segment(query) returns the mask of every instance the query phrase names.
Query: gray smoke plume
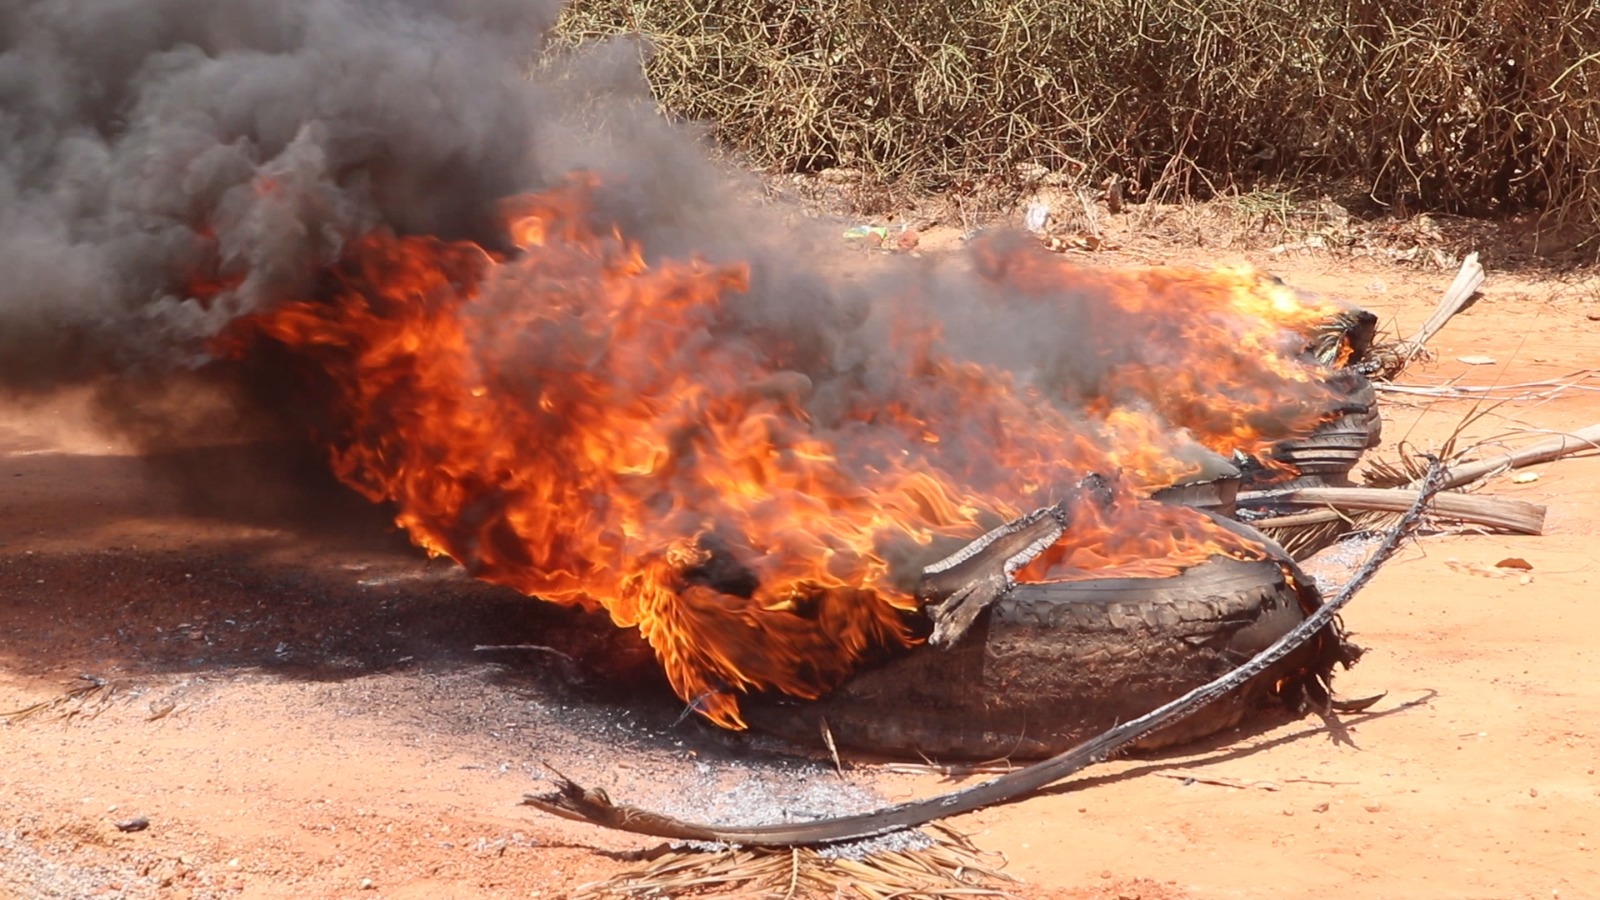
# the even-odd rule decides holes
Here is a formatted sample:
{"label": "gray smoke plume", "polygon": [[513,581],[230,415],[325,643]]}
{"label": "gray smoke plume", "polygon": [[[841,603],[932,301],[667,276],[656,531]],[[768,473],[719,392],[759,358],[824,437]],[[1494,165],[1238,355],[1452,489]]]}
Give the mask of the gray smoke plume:
{"label": "gray smoke plume", "polygon": [[[629,45],[600,48],[537,79],[529,77],[558,8],[554,0],[233,0],[53,0],[0,6],[0,298],[0,385],[23,390],[202,361],[202,343],[231,318],[286,297],[303,296],[348,239],[380,224],[404,232],[493,241],[497,200],[541,187],[575,165],[629,170],[605,211],[652,223],[637,236],[647,239],[694,212],[694,194],[710,183],[710,166],[695,159],[694,142],[668,130],[641,100],[637,51]],[[596,119],[605,119],[605,138],[594,137]]]}
{"label": "gray smoke plume", "polygon": [[[1100,373],[1153,351],[1146,335],[1108,318],[1093,296],[1066,290],[1046,304],[1013,291],[1003,278],[903,262],[853,287],[814,264],[810,235],[738,200],[743,188],[709,157],[695,132],[666,122],[650,100],[634,43],[616,42],[553,57],[543,51],[557,0],[12,0],[0,11],[0,391],[35,392],[78,383],[98,384],[114,425],[154,443],[185,429],[212,436],[237,433],[238,424],[210,404],[193,414],[183,399],[194,382],[239,393],[238,409],[281,414],[298,403],[260,360],[233,371],[208,358],[206,342],[237,317],[286,300],[315,299],[320,278],[352,239],[375,228],[497,245],[502,239],[498,206],[508,196],[549,187],[579,167],[601,175],[592,215],[606,227],[616,224],[651,257],[696,255],[751,264],[751,290],[728,302],[716,338],[739,341],[810,382],[809,414],[820,429],[865,397],[892,397],[909,364],[893,338],[909,321],[943,319],[947,351],[1010,370],[1058,403],[1086,401],[1111,388]],[[906,286],[922,288],[908,304]]]}
{"label": "gray smoke plume", "polygon": [[[493,245],[501,239],[499,204],[509,195],[546,188],[577,167],[604,177],[596,215],[622,224],[653,253],[676,252],[739,231],[726,212],[725,181],[691,132],[668,125],[649,100],[634,42],[615,42],[550,59],[544,37],[559,10],[557,0],[10,0],[0,4],[0,395],[28,400],[79,385],[88,387],[101,425],[142,447],[151,472],[203,513],[324,518],[330,477],[306,439],[307,418],[322,413],[274,359],[216,362],[207,343],[236,317],[288,300],[314,299],[320,274],[352,239],[378,227]],[[198,455],[181,449],[235,442],[242,437],[266,442],[264,452]]]}

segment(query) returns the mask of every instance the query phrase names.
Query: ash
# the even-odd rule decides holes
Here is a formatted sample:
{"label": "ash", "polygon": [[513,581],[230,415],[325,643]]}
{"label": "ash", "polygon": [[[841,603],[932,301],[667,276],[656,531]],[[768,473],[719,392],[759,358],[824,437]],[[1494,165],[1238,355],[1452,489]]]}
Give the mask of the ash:
{"label": "ash", "polygon": [[818,853],[825,858],[859,860],[881,853],[910,851],[924,849],[933,845],[934,841],[924,832],[917,830],[907,830],[858,841],[832,845],[818,849]]}
{"label": "ash", "polygon": [[[875,811],[887,802],[873,791],[841,779],[835,771],[823,765],[791,760],[773,760],[719,766],[699,761],[692,766],[692,773],[677,783],[678,793],[661,803],[661,811],[684,819],[722,825],[758,825],[808,821]],[[932,845],[933,840],[918,830],[908,830],[853,842],[845,842],[816,849],[825,858],[861,859],[878,853],[919,849]],[[680,845],[709,850],[723,845],[689,842]]]}
{"label": "ash", "polygon": [[[103,893],[108,882],[122,885],[117,896],[133,900],[159,897],[162,893],[158,875],[142,874],[133,862],[111,866],[87,864],[76,858],[75,849],[71,842],[48,837],[52,829],[35,821],[28,821],[15,830],[0,830],[0,857],[8,862],[0,868],[0,895],[24,897],[85,897]],[[202,891],[199,896],[217,896],[209,891]]]}
{"label": "ash", "polygon": [[[864,860],[876,855],[884,853],[916,851],[933,846],[934,842],[926,833],[915,829],[910,829],[861,840],[844,842],[813,848],[817,855],[826,859]],[[714,852],[729,849],[731,845],[702,842],[674,842],[673,847],[709,852]]]}
{"label": "ash", "polygon": [[1342,588],[1354,573],[1366,560],[1384,536],[1374,533],[1363,533],[1350,536],[1317,553],[1300,564],[1302,568],[1324,596],[1330,596]]}

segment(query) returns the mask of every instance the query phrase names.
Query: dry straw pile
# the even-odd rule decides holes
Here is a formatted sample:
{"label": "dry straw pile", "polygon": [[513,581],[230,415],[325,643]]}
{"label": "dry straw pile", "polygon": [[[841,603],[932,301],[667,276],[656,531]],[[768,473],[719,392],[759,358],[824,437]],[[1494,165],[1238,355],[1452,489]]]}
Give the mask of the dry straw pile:
{"label": "dry straw pile", "polygon": [[1600,2],[1581,0],[952,0],[573,0],[559,29],[566,43],[637,31],[649,38],[648,75],[664,107],[684,117],[712,121],[723,144],[774,170],[860,169],[879,182],[918,189],[1009,178],[1019,165],[1036,163],[1086,180],[1117,174],[1138,190],[1160,185],[1178,196],[1202,197],[1233,186],[1330,178],[1355,184],[1379,200],[1472,214],[1547,213],[1553,225],[1600,225]]}

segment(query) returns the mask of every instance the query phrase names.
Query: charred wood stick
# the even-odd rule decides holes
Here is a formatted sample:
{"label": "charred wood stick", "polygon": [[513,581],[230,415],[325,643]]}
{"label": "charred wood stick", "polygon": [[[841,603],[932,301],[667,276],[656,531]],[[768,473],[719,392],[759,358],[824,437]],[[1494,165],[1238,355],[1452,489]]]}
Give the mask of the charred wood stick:
{"label": "charred wood stick", "polygon": [[1056,542],[1070,525],[1070,516],[1065,505],[1055,504],[994,529],[951,556],[925,568],[917,595],[925,601],[924,610],[935,626],[928,640],[934,646],[948,647],[964,636],[980,613],[1013,588],[1015,573]]}
{"label": "charred wood stick", "polygon": [[923,610],[934,626],[928,643],[941,647],[951,647],[964,636],[981,613],[1015,587],[1015,574],[1059,540],[1071,523],[1071,508],[1080,502],[1092,502],[1105,509],[1115,500],[1108,481],[1100,475],[1090,475],[1079,482],[1064,500],[997,527],[945,559],[926,566],[916,595],[924,604]]}
{"label": "charred wood stick", "polygon": [[1520,468],[1565,457],[1589,450],[1600,449],[1600,423],[1579,430],[1534,443],[1515,451],[1452,465],[1446,468],[1444,485],[1446,489],[1458,487],[1504,470]]}
{"label": "charred wood stick", "polygon": [[913,828],[943,818],[1014,800],[1105,760],[1127,746],[1225,696],[1294,651],[1332,622],[1413,529],[1438,490],[1441,467],[1435,459],[1429,477],[1410,506],[1340,592],[1274,643],[1236,669],[1140,717],[1117,726],[1064,753],[969,788],[882,808],[873,812],[800,823],[757,826],[723,826],[694,823],[631,806],[614,804],[602,790],[585,788],[553,770],[557,789],[551,793],[525,795],[522,803],[563,818],[660,838],[770,847],[794,847],[854,841]]}
{"label": "charred wood stick", "polygon": [[[1259,528],[1311,524],[1336,518],[1340,512],[1353,511],[1405,512],[1415,501],[1420,491],[1412,489],[1348,488],[1302,488],[1264,497],[1272,504],[1294,506],[1325,507],[1326,519],[1304,519],[1298,516],[1282,517],[1293,521],[1262,520],[1251,523]],[[1429,512],[1431,516],[1476,524],[1522,534],[1542,534],[1546,511],[1544,506],[1513,499],[1446,493],[1439,493],[1430,504]]]}

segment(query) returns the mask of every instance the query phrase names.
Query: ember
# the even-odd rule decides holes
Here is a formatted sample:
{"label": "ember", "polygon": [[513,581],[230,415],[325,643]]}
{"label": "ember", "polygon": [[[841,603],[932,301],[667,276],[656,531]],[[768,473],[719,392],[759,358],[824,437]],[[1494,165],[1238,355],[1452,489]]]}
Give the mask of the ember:
{"label": "ember", "polygon": [[1077,504],[1071,529],[1023,579],[1169,575],[1217,555],[1254,558],[1260,549],[1193,511],[1144,498],[1198,468],[1191,447],[1250,452],[1315,426],[1323,392],[1316,370],[1294,355],[1293,327],[1328,313],[1300,302],[1287,288],[1245,272],[1086,272],[1002,240],[978,248],[976,283],[1003,293],[1019,315],[1036,306],[1105,335],[1100,358],[1062,373],[1019,372],[954,356],[940,322],[910,290],[885,300],[890,338],[866,385],[808,369],[791,336],[742,326],[739,307],[750,286],[748,267],[679,259],[648,263],[633,243],[590,211],[591,180],[575,179],[564,187],[507,204],[510,252],[378,230],[352,245],[328,275],[329,291],[236,321],[215,348],[237,359],[273,343],[297,359],[310,397],[325,398],[318,433],[339,476],[370,499],[394,503],[397,522],[426,550],[456,559],[478,576],[554,602],[604,608],[618,625],[641,629],[680,695],[719,725],[743,727],[735,695],[768,688],[811,699],[834,687],[875,651],[916,642],[914,587],[922,565],[998,523],[1061,499],[1087,473],[1114,475],[1112,504]]}

